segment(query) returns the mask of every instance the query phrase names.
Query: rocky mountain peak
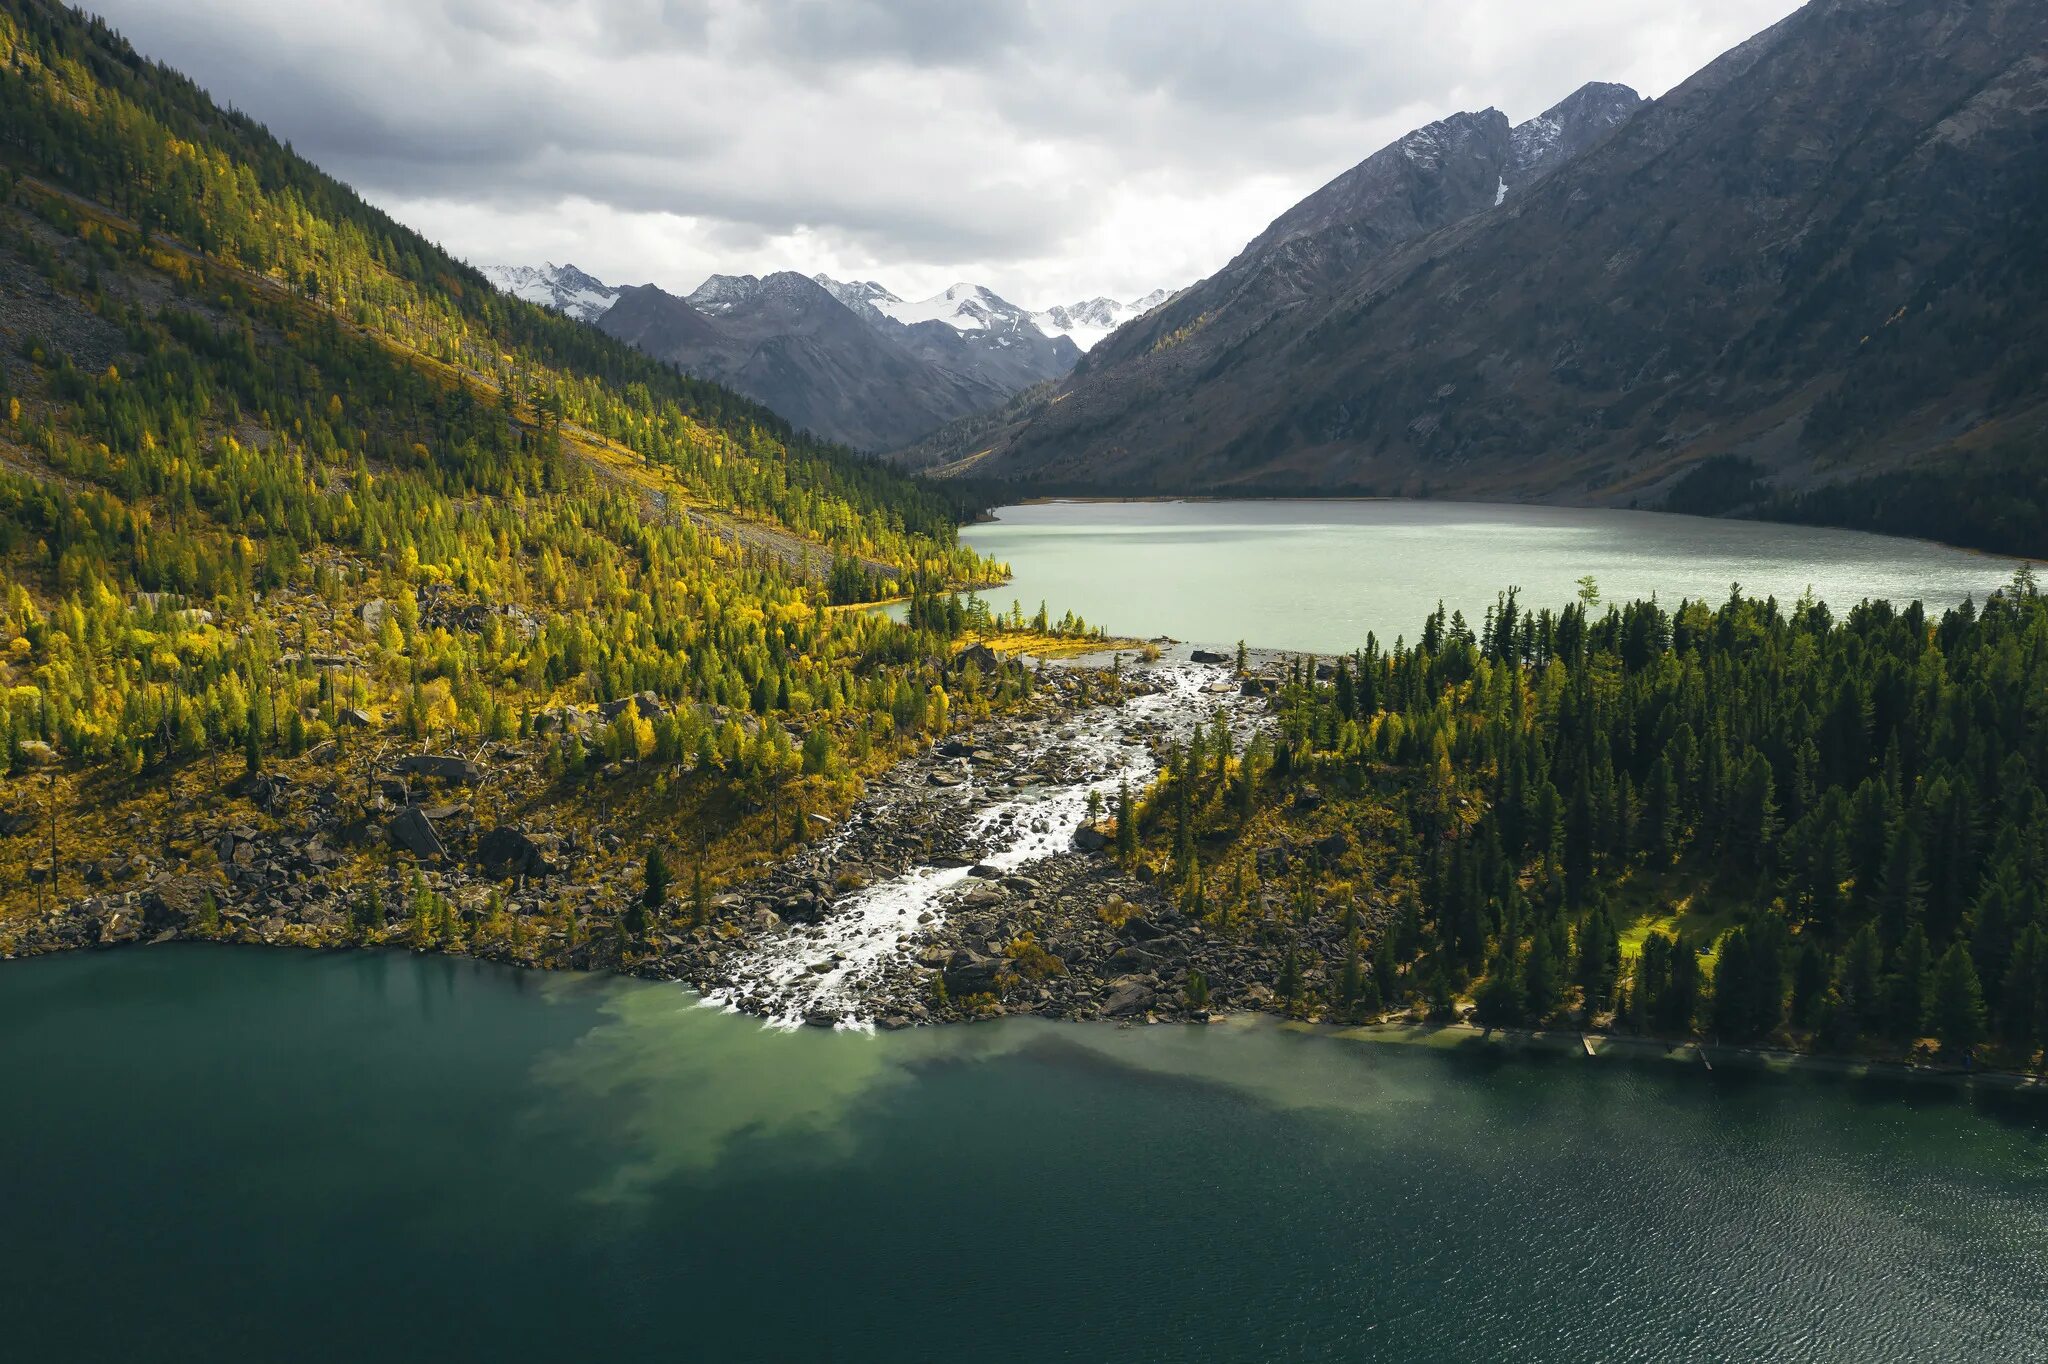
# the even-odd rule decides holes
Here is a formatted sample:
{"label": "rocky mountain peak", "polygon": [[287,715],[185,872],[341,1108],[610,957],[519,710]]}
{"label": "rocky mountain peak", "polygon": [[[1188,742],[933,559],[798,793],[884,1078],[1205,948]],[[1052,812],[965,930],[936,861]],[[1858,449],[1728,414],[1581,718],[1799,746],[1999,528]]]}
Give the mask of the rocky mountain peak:
{"label": "rocky mountain peak", "polygon": [[493,265],[481,267],[481,273],[500,291],[586,322],[594,320],[615,303],[618,291],[571,264],[557,266],[551,262],[539,267],[515,265]]}
{"label": "rocky mountain peak", "polygon": [[1578,156],[1649,102],[1627,85],[1596,82],[1586,84],[1543,113],[1513,128],[1511,135],[1509,160],[1502,177],[1502,184],[1510,188],[1522,188]]}

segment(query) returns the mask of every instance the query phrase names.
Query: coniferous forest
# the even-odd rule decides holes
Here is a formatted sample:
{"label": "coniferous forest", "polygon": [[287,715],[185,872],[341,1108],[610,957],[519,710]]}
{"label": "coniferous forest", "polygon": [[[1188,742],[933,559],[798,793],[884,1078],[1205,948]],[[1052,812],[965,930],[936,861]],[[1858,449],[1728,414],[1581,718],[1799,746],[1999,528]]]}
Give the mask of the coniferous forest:
{"label": "coniferous forest", "polygon": [[[974,1360],[2048,1359],[2048,600],[2032,566],[2047,509],[2047,3],[2037,0],[1779,0],[1777,23],[1731,48],[1756,6],[1432,2],[1421,24],[1330,3],[1018,5],[125,0],[0,0],[0,1336],[19,1360],[642,1358],[894,1362],[957,1340]],[[1246,207],[1420,108],[1434,120],[1356,161],[1239,247]]]}
{"label": "coniferous forest", "polygon": [[[1021,669],[948,671],[943,637],[843,605],[997,574],[953,538],[963,509],[949,496],[795,432],[764,409],[657,365],[588,328],[507,297],[170,71],[140,58],[100,22],[42,0],[0,6],[0,333],[0,739],[5,739],[0,941],[35,946],[39,915],[83,895],[120,891],[153,867],[191,872],[146,894],[148,927],[233,918],[234,841],[198,827],[233,805],[245,845],[280,829],[316,774],[344,832],[376,825],[378,773],[399,753],[475,754],[494,742],[534,754],[525,778],[487,785],[461,818],[560,808],[571,862],[637,864],[639,834],[670,842],[702,919],[707,884],[792,844],[810,811],[842,808],[867,772],[960,719],[1017,701],[1030,687]],[[396,927],[453,946],[523,937],[517,956],[581,947],[624,908],[606,896],[523,926],[493,898],[452,913],[426,882],[398,873],[404,850],[339,844],[284,876],[363,882],[326,936]],[[637,837],[622,840],[611,814],[631,792]]]}
{"label": "coniferous forest", "polygon": [[[1937,617],[1873,602],[1837,618],[1824,606],[1731,596],[1722,604],[1600,606],[1593,583],[1563,612],[1521,610],[1510,592],[1476,625],[1437,610],[1412,644],[1368,645],[1331,666],[1294,665],[1280,694],[1277,746],[1232,755],[1227,735],[1201,736],[1177,754],[1140,815],[1148,840],[1125,855],[1152,859],[1184,905],[1229,931],[1279,934],[1292,944],[1280,984],[1294,1010],[1367,1018],[1410,1005],[1440,1015],[1468,996],[1484,1026],[1573,1024],[1861,1052],[1902,1053],[1928,1038],[1957,1058],[1984,1048],[2012,1066],[2034,1067],[2048,1038],[2048,696],[2048,603],[2024,570],[2010,588]],[[1276,885],[1262,885],[1255,851],[1280,837],[1322,854]]]}
{"label": "coniferous forest", "polygon": [[[87,16],[38,0],[0,4],[0,288],[0,949],[25,951],[174,934],[317,943],[392,941],[550,964],[629,964],[674,932],[719,930],[720,892],[792,856],[900,760],[990,718],[1039,704],[1042,676],[969,640],[1071,644],[1094,633],[1073,616],[997,614],[954,593],[1004,576],[955,538],[972,499],[816,441],[727,391],[656,364],[586,326],[511,298]],[[1166,751],[1160,780],[1100,814],[1113,857],[1216,939],[1270,948],[1276,1006],[1322,1019],[1471,1015],[1485,1026],[1561,1024],[1905,1056],[1921,1045],[2030,1068],[2048,1042],[2048,609],[2026,574],[1988,601],[1929,618],[1915,605],[1656,601],[1529,612],[1508,592],[1479,624],[1437,610],[1413,641],[1295,666],[1270,691],[1271,722],[1247,744],[1220,721]],[[1119,673],[1078,671],[1064,683],[1092,700],[1125,695]],[[1737,467],[1694,489],[1723,503],[1753,491]],[[1189,969],[1174,999],[1198,1011],[1221,983]],[[1051,977],[1067,967],[1027,934],[1017,956]],[[477,876],[442,875],[457,837]],[[60,911],[83,900],[104,907],[85,929]],[[909,597],[901,621],[858,607]]]}

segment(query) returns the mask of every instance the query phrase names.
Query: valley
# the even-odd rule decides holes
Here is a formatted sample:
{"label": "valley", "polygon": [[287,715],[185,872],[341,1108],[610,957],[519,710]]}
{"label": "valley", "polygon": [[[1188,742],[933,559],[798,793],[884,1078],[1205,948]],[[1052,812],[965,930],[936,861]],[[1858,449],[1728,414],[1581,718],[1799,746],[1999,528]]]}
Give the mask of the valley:
{"label": "valley", "polygon": [[2048,1357],[2048,602],[2032,559],[2045,547],[2047,11],[2029,0],[1822,0],[1722,7],[1009,6],[303,6],[288,13],[168,0],[126,10],[150,45],[57,0],[0,0],[0,1204],[8,1357],[63,1359],[505,1359],[1351,1361],[1363,1358],[1992,1361]]}
{"label": "valley", "polygon": [[1280,216],[1225,267],[1096,347],[1074,373],[899,451],[905,465],[1036,494],[1433,497],[1740,514],[1931,536],[2011,554],[2041,554],[2041,442],[2048,428],[2040,209],[2048,88],[2038,59],[2048,19],[2030,0],[1971,6],[1828,0],[1807,5],[1651,102],[1620,86],[1589,84],[1538,118],[1513,126],[1498,110],[1456,114],[1401,137]]}

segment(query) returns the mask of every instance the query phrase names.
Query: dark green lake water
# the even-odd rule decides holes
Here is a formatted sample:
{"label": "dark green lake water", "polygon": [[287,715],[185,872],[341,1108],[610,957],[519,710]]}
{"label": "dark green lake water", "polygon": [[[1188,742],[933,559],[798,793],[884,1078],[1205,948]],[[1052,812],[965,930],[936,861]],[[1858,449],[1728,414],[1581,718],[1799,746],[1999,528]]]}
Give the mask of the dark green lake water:
{"label": "dark green lake water", "polygon": [[1551,1058],[1502,1060],[1246,1025],[1126,1030],[1020,1022],[892,1035],[771,1034],[664,985],[528,974],[444,959],[178,946],[0,964],[0,1337],[11,1360],[672,1358],[690,1360],[2023,1360],[2048,1358],[2048,1116],[2035,1101],[1926,1087]]}

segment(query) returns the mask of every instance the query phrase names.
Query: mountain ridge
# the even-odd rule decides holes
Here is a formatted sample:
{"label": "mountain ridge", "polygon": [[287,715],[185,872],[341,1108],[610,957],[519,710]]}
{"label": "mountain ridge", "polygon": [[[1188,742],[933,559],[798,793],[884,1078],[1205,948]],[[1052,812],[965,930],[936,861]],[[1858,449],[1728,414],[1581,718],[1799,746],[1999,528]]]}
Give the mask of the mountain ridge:
{"label": "mountain ridge", "polygon": [[961,285],[924,304],[907,304],[876,283],[847,284],[786,270],[756,275],[712,274],[687,296],[650,286],[611,286],[572,265],[543,267],[491,266],[482,271],[497,289],[592,325],[692,374],[732,386],[809,431],[869,451],[901,445],[961,416],[1002,403],[1012,394],[1069,371],[1082,354],[1068,337],[1041,333],[1028,313],[980,286]]}
{"label": "mountain ridge", "polygon": [[[1369,492],[1813,514],[1822,489],[1869,486],[1861,522],[1902,528],[1883,480],[1981,457],[2038,480],[2026,453],[2048,424],[2047,260],[2033,220],[2048,172],[2048,10],[2019,0],[1815,0],[1621,121],[1519,193],[1347,261],[1361,228],[1291,236],[1245,266],[1237,262],[1096,349],[1073,376],[996,432],[928,440],[905,459],[1048,490]],[[1247,311],[1236,300],[1247,291],[1271,306]],[[1453,190],[1477,197],[1470,166]]]}

